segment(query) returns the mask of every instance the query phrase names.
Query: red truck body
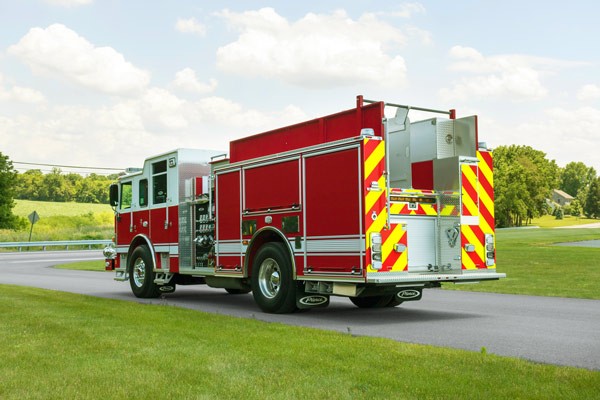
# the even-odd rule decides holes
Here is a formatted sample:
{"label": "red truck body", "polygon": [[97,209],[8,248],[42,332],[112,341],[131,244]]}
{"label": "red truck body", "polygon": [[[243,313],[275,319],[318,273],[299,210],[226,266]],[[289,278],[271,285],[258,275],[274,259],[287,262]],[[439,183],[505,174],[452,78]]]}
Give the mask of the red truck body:
{"label": "red truck body", "polygon": [[[251,293],[262,311],[279,313],[327,305],[331,296],[348,297],[356,306],[369,308],[396,306],[405,301],[420,300],[424,288],[437,287],[444,282],[462,283],[499,279],[505,275],[496,272],[494,219],[492,153],[478,146],[477,117],[456,119],[454,111],[444,112],[451,118],[434,118],[411,123],[407,116],[411,107],[381,102],[369,102],[358,96],[356,108],[230,142],[229,158],[204,150],[179,149],[147,159],[142,169],[123,176],[111,189],[111,201],[115,209],[115,245],[107,249],[107,269],[116,270],[116,280],[128,280],[136,297],[155,297],[175,290],[176,285],[201,284],[223,288],[232,294]],[[386,107],[398,110],[393,118],[385,117]]]}

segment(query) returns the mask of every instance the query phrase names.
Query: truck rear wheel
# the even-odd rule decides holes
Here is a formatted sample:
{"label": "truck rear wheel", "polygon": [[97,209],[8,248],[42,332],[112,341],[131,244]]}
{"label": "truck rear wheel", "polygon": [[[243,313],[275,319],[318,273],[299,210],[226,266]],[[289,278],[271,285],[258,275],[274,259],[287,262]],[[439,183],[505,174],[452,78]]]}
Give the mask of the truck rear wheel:
{"label": "truck rear wheel", "polygon": [[267,243],[259,249],[254,260],[252,274],[252,291],[254,299],[257,304],[264,312],[271,313],[289,313],[296,310],[296,288],[292,273],[292,265],[287,252],[281,243]]}
{"label": "truck rear wheel", "polygon": [[350,301],[355,305],[360,308],[380,308],[388,306],[392,306],[392,302],[395,296],[393,295],[383,295],[379,296],[359,297],[350,297]]}
{"label": "truck rear wheel", "polygon": [[138,246],[133,252],[130,259],[129,272],[129,278],[130,286],[134,295],[139,298],[157,298],[160,294],[159,287],[154,282],[154,276],[152,258],[150,251],[146,246]]}

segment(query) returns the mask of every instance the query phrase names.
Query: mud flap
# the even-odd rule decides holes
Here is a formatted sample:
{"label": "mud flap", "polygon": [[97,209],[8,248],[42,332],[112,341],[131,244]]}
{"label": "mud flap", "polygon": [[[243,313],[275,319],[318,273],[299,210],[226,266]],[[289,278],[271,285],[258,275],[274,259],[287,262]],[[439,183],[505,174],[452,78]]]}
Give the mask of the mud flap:
{"label": "mud flap", "polygon": [[296,294],[296,307],[299,309],[304,309],[320,307],[327,307],[330,301],[329,296],[325,295],[317,294],[312,294],[306,293],[298,287]]}
{"label": "mud flap", "polygon": [[408,301],[417,301],[421,299],[422,297],[422,289],[420,288],[406,288],[408,289],[403,289],[397,292],[395,296],[396,299],[403,302]]}
{"label": "mud flap", "polygon": [[159,286],[159,291],[162,293],[173,293],[175,290],[175,285],[166,284],[168,285],[163,285]]}

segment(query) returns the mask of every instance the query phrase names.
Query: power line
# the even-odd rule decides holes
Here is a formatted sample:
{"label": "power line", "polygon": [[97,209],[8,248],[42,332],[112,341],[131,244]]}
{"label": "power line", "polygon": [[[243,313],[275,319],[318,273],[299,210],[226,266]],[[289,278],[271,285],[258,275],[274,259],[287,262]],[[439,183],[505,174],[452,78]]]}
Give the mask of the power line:
{"label": "power line", "polygon": [[84,169],[101,170],[119,171],[123,171],[126,169],[124,168],[114,168],[100,167],[78,166],[61,165],[51,164],[36,163],[24,162],[12,161],[13,164],[31,165],[36,166],[44,166],[62,168]]}
{"label": "power line", "polygon": [[[64,173],[86,174],[94,174],[104,176],[108,176],[116,174],[115,172],[103,172],[89,171],[81,170],[79,171],[61,171]],[[31,168],[23,167],[15,167],[14,169],[19,172],[26,172],[30,170],[31,170]],[[51,173],[55,170],[50,169],[38,168],[40,169],[35,169],[43,173]]]}

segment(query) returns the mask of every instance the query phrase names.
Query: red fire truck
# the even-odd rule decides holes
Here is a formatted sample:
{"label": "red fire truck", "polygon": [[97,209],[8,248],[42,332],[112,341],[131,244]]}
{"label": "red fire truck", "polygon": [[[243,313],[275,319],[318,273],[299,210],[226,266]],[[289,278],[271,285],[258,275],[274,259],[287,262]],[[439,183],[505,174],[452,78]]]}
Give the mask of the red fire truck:
{"label": "red fire truck", "polygon": [[[364,308],[389,307],[420,299],[424,288],[438,287],[444,282],[469,283],[502,278],[506,274],[496,273],[494,224],[492,154],[478,140],[477,117],[456,118],[454,110],[442,111],[357,98],[356,108],[230,142],[229,156],[205,150],[179,149],[146,159],[142,169],[130,169],[110,189],[110,201],[115,210],[115,243],[105,249],[106,269],[116,271],[116,281],[129,281],[134,296],[150,299],[175,290],[176,285],[205,284],[235,294],[252,293],[256,304],[267,313],[287,313],[299,309],[329,305],[330,296],[347,296],[354,305]],[[408,116],[410,109],[444,115],[411,123]],[[385,109],[393,115],[386,118]]]}

